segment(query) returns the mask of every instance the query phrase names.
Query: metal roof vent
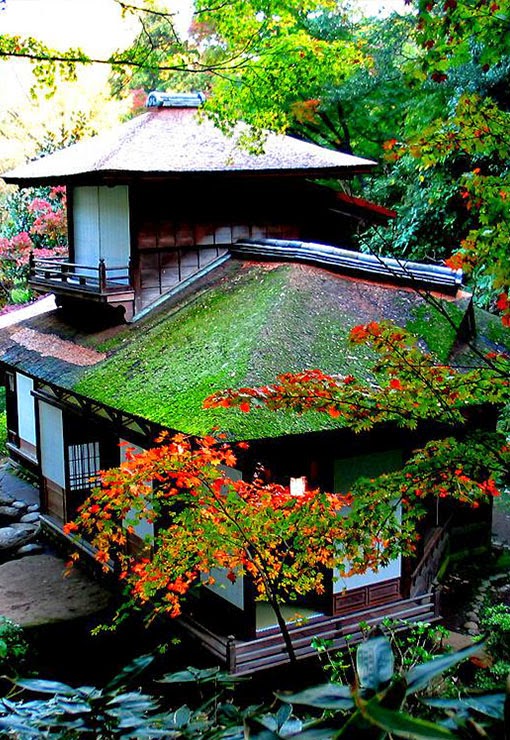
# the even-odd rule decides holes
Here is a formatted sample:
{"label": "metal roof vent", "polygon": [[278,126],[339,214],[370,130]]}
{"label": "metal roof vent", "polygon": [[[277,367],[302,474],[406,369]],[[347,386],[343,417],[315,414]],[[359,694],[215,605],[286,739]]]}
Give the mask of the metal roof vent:
{"label": "metal roof vent", "polygon": [[185,93],[167,92],[153,91],[149,93],[146,104],[146,108],[198,108],[205,100],[204,94],[200,92],[192,93]]}

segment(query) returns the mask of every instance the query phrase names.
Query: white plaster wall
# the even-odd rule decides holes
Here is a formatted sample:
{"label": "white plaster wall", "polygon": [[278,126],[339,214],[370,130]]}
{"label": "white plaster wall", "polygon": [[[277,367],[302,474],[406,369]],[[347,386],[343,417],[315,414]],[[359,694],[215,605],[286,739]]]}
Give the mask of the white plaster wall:
{"label": "white plaster wall", "polygon": [[74,250],[75,254],[74,261],[79,264],[89,264],[95,266],[99,263],[100,253],[100,240],[98,200],[98,188],[94,186],[74,187],[73,197]]}
{"label": "white plaster wall", "polygon": [[129,260],[130,251],[129,204],[128,186],[105,187],[82,186],[74,189],[73,196],[74,247],[76,263],[98,265],[100,257],[104,259],[107,267],[126,266]]}
{"label": "white plaster wall", "polygon": [[105,260],[106,266],[115,267],[127,266],[130,256],[129,202],[127,186],[116,186],[111,188],[105,187],[98,187],[99,206],[100,256]]}
{"label": "white plaster wall", "polygon": [[[336,460],[334,464],[334,483],[335,491],[344,493],[349,490],[351,486],[357,478],[363,476],[372,478],[386,472],[398,469],[402,466],[402,453],[400,449],[392,449],[385,452],[372,453]],[[348,589],[353,589],[375,584],[383,581],[401,577],[401,558],[398,557],[376,571],[368,570],[364,573],[353,575],[349,577],[342,577],[338,569],[333,570],[333,592],[338,593]],[[348,512],[348,507],[342,510],[345,516]],[[400,508],[396,515],[401,518]]]}
{"label": "white plaster wall", "polygon": [[339,593],[347,589],[353,589],[375,584],[384,581],[400,577],[401,573],[401,558],[398,557],[383,567],[380,567],[377,571],[369,570],[361,574],[357,574],[347,577],[341,577],[338,569],[334,569],[333,574],[334,581],[333,586],[333,593]]}
{"label": "white plaster wall", "polygon": [[39,418],[41,450],[41,468],[43,476],[56,483],[63,488],[65,487],[65,476],[62,411],[44,402],[39,401]]}
{"label": "white plaster wall", "polygon": [[[154,524],[149,522],[146,519],[142,519],[133,526],[134,533],[143,540],[148,535],[153,538],[154,536]],[[126,445],[130,448],[134,454],[142,452],[143,448],[130,443],[122,439],[120,441],[120,461],[121,463],[126,461],[126,452],[127,448]],[[133,509],[128,514],[125,521],[128,521],[137,514]]]}
{"label": "white plaster wall", "polygon": [[31,394],[33,389],[33,380],[30,378],[20,373],[16,373],[16,386],[18,417],[18,431],[20,438],[35,446],[36,442],[35,402],[35,400]]}
{"label": "white plaster wall", "polygon": [[[213,568],[209,574],[214,578],[215,584],[204,584],[206,588],[210,590],[222,598],[240,609],[244,609],[244,577],[240,574],[233,583],[226,577],[229,571],[225,568]],[[243,477],[241,471],[227,466],[220,466],[224,473],[233,480],[239,480]],[[201,578],[202,582],[206,580],[206,576],[202,574]]]}

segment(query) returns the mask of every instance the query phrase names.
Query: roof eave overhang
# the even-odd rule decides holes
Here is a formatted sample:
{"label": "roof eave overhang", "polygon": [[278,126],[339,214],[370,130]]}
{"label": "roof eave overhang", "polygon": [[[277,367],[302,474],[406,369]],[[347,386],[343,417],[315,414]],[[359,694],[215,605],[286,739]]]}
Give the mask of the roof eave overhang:
{"label": "roof eave overhang", "polygon": [[6,174],[3,178],[6,183],[26,187],[53,185],[70,184],[82,181],[122,181],[151,179],[155,180],[208,179],[223,178],[227,179],[244,178],[292,177],[314,179],[347,179],[372,172],[376,163],[342,167],[279,169],[248,169],[176,171],[111,170],[98,170],[75,173],[63,173],[54,175],[27,177]]}

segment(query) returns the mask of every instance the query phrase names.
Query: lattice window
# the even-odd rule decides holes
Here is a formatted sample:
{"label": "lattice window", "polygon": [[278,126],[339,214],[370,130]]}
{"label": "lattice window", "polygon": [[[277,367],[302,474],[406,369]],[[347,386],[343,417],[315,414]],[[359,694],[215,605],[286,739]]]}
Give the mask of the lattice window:
{"label": "lattice window", "polygon": [[91,442],[87,443],[68,446],[69,476],[70,490],[80,490],[94,487],[99,485],[100,481],[99,471],[100,469],[100,449],[99,442]]}

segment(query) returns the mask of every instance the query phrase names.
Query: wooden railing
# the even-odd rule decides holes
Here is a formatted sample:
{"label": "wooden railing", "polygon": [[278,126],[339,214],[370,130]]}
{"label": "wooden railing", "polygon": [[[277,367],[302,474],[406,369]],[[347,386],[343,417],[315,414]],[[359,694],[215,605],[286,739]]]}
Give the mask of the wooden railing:
{"label": "wooden railing", "polygon": [[[371,628],[379,625],[385,617],[402,621],[402,630],[405,622],[433,621],[438,618],[438,605],[435,593],[428,593],[408,599],[401,599],[343,616],[326,616],[310,618],[306,622],[289,626],[289,631],[297,658],[302,659],[317,655],[313,643],[313,638],[318,637],[330,641],[331,649],[345,648],[347,643],[354,644],[361,641],[366,633],[366,627]],[[204,647],[226,666],[230,673],[241,675],[250,675],[257,671],[285,664],[289,660],[284,641],[280,632],[243,641],[230,636],[220,635],[189,617],[180,617],[179,622],[184,629],[196,637]]]}
{"label": "wooden railing", "polygon": [[437,575],[439,568],[441,562],[447,549],[449,537],[449,529],[448,524],[442,527],[438,527],[434,530],[426,544],[423,555],[412,574],[410,580],[410,596],[413,597],[430,591],[433,582]]}
{"label": "wooden railing", "polygon": [[130,265],[114,267],[106,265],[104,259],[100,259],[96,266],[68,262],[64,257],[35,258],[31,253],[29,263],[29,282],[37,286],[44,286],[56,291],[60,287],[65,289],[95,293],[100,295],[110,293],[123,292],[132,288],[132,278]]}

